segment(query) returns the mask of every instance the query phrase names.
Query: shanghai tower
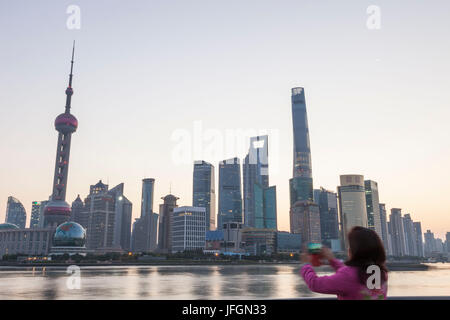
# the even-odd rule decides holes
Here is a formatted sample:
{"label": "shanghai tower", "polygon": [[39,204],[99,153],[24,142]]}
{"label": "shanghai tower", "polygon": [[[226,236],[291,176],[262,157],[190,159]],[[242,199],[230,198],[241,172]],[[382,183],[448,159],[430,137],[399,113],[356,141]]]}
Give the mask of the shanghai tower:
{"label": "shanghai tower", "polygon": [[297,201],[313,201],[313,189],[312,174],[311,155],[308,124],[304,90],[303,88],[293,88],[291,98],[292,104],[293,136],[294,143],[293,158],[293,177],[290,181],[291,202],[291,206]]}
{"label": "shanghai tower", "polygon": [[291,95],[293,128],[293,176],[290,180],[290,223],[291,233],[300,233],[304,243],[311,242],[321,242],[320,229],[320,218],[319,209],[313,198],[313,187],[311,157],[308,122],[307,117],[304,88],[298,87],[292,89]]}
{"label": "shanghai tower", "polygon": [[71,103],[71,98],[73,94],[72,83],[73,73],[74,52],[75,46],[73,46],[71,63],[71,67],[68,86],[65,92],[66,96],[65,112],[56,117],[55,124],[55,128],[58,133],[58,137],[56,155],[56,160],[54,173],[53,188],[51,199],[45,208],[44,213],[44,227],[55,227],[69,220],[71,212],[71,208],[67,202],[65,201],[66,197],[69,163],[71,140],[72,133],[76,132],[78,125],[78,120],[70,113]]}

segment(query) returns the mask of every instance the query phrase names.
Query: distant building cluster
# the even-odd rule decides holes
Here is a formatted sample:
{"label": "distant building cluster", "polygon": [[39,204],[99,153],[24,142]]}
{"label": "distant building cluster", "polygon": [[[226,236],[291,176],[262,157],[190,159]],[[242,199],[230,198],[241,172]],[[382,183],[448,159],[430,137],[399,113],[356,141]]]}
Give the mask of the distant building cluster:
{"label": "distant building cluster", "polygon": [[421,223],[413,220],[410,214],[402,215],[401,209],[392,207],[388,220],[386,205],[380,202],[377,182],[364,179],[363,175],[353,174],[341,175],[337,192],[313,188],[311,153],[304,88],[292,88],[293,162],[292,177],[289,181],[290,209],[290,232],[278,231],[276,187],[269,184],[268,135],[251,137],[249,150],[242,162],[237,157],[221,161],[218,165],[218,203],[216,211],[215,166],[203,160],[195,161],[193,167],[193,181],[192,205],[177,206],[179,198],[171,194],[166,195],[159,206],[159,212],[154,212],[155,178],[142,179],[141,212],[139,218],[132,221],[132,204],[124,194],[124,183],[120,184],[111,189],[101,181],[90,186],[89,193],[83,200],[79,195],[70,206],[66,201],[66,196],[71,139],[78,126],[78,122],[71,112],[73,54],[68,89],[66,90],[66,111],[55,119],[55,127],[58,132],[58,140],[52,194],[48,200],[32,202],[29,228],[25,228],[26,220],[26,210],[20,201],[12,196],[8,198],[5,224],[0,224],[0,255],[11,254],[37,255],[102,253],[115,252],[148,252],[171,253],[197,251],[229,255],[260,255],[276,253],[292,253],[302,251],[302,245],[310,242],[322,243],[336,252],[347,250],[346,235],[353,226],[367,227],[377,232],[384,243],[387,254],[394,257],[433,257],[450,252],[450,231],[445,240],[437,239],[431,231],[422,232]]}

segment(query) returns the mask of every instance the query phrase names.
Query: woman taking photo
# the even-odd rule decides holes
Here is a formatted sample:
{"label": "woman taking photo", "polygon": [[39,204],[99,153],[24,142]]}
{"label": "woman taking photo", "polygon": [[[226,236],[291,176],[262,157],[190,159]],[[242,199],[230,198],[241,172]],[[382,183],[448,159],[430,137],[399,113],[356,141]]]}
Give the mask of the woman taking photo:
{"label": "woman taking photo", "polygon": [[[302,253],[302,262],[307,263],[302,267],[300,272],[310,290],[318,293],[329,294],[336,294],[338,299],[342,300],[381,299],[385,299],[387,294],[387,270],[385,266],[386,257],[384,247],[380,238],[373,230],[361,227],[355,227],[348,233],[348,259],[345,264],[335,258],[328,248],[322,248],[319,258],[328,260],[331,267],[337,272],[330,276],[326,276],[318,277],[310,263],[312,258],[310,254]],[[379,287],[374,289],[372,285],[368,285],[368,280],[374,273],[373,269],[379,269]]]}

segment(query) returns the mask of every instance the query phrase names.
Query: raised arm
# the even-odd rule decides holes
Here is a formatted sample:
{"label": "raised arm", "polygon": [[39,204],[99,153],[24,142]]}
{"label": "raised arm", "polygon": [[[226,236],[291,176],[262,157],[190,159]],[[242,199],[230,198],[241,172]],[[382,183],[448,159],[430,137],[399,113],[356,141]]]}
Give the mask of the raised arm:
{"label": "raised arm", "polygon": [[307,264],[302,267],[300,272],[305,282],[310,290],[318,293],[331,294],[344,294],[348,283],[348,276],[344,273],[342,269],[337,271],[334,275],[318,277],[311,265]]}

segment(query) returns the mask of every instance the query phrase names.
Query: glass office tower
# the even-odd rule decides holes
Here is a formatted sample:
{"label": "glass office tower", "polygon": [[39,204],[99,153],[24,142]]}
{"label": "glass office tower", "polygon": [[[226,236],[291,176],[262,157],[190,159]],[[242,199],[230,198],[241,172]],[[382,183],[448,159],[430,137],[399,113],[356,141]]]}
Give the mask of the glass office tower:
{"label": "glass office tower", "polygon": [[222,229],[224,224],[230,222],[237,222],[242,223],[242,206],[241,183],[240,163],[238,158],[234,158],[219,162],[219,185],[218,223],[217,228]]}
{"label": "glass office tower", "polygon": [[201,207],[206,209],[206,219],[207,223],[206,225],[207,231],[215,229],[215,183],[214,166],[208,162],[202,161],[195,161],[194,165],[193,178],[193,207]]}

